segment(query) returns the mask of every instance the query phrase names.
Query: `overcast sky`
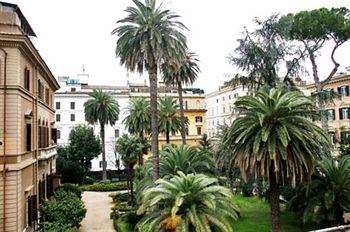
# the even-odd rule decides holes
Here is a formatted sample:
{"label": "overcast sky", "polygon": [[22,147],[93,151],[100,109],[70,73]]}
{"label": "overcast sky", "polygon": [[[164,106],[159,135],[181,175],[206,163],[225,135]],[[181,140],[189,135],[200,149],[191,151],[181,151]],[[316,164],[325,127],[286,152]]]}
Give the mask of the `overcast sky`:
{"label": "overcast sky", "polygon": [[[82,72],[82,66],[85,66],[86,72],[90,74],[90,84],[126,85],[126,69],[120,66],[114,52],[117,38],[111,35],[111,31],[116,27],[115,22],[125,16],[124,11],[127,5],[132,5],[132,0],[106,0],[102,1],[80,0],[8,0],[18,5],[38,36],[33,41],[55,76],[69,76],[73,77]],[[253,17],[265,18],[272,14],[279,13],[283,14],[322,7],[337,7],[344,6],[350,9],[350,0],[214,0],[164,0],[165,6],[182,16],[181,20],[191,30],[185,33],[188,39],[189,48],[199,55],[201,72],[198,79],[194,86],[204,88],[206,92],[215,91],[225,80],[224,74],[233,74],[240,71],[229,63],[227,57],[237,45],[236,41],[240,36],[244,26],[251,27]],[[341,70],[350,65],[350,41],[335,55],[341,64]],[[328,51],[323,51],[324,55],[319,58],[321,73],[324,75],[330,71],[331,66],[328,55]],[[142,82],[149,77],[145,76],[132,75],[130,81],[137,82]]]}

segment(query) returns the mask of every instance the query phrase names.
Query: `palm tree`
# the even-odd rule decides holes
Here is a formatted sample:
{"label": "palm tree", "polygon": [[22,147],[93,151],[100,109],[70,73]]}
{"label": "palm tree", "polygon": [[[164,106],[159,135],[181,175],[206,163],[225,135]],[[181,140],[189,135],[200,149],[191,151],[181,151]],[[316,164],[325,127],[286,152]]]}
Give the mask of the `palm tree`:
{"label": "palm tree", "polygon": [[280,184],[290,178],[293,186],[302,181],[313,172],[316,161],[322,153],[322,149],[329,148],[329,143],[327,134],[320,128],[312,123],[308,118],[316,113],[314,101],[306,97],[300,91],[285,91],[279,86],[271,89],[265,87],[258,91],[255,97],[251,96],[246,96],[242,97],[235,102],[236,107],[241,110],[241,114],[234,122],[225,134],[224,140],[226,145],[230,146],[231,152],[226,162],[240,168],[242,176],[245,180],[252,176],[259,176],[269,180],[271,212],[271,230],[274,232],[280,231],[280,213],[279,198],[280,194],[279,190]]}
{"label": "palm tree", "polygon": [[182,85],[188,85],[193,84],[196,79],[197,79],[197,75],[200,70],[197,64],[198,60],[196,54],[189,51],[182,61],[179,66],[172,63],[164,63],[161,68],[162,70],[164,83],[168,85],[173,85],[177,86],[178,90],[181,121],[181,130],[182,144],[186,144],[186,130],[185,125],[186,121],[184,115],[183,97],[182,92]]}
{"label": "palm tree", "polygon": [[122,137],[117,140],[117,145],[116,143],[117,150],[120,155],[123,162],[126,167],[127,171],[127,181],[129,182],[130,190],[131,202],[132,206],[134,204],[133,189],[133,169],[137,161],[139,156],[143,154],[144,147],[148,145],[146,143],[146,145],[142,142],[140,137],[132,136],[131,136],[124,134]]}
{"label": "palm tree", "polygon": [[162,5],[156,6],[156,0],[145,0],[145,4],[138,0],[133,0],[135,6],[126,8],[128,15],[123,19],[118,21],[119,26],[111,32],[119,36],[116,48],[116,54],[120,59],[120,64],[125,65],[128,70],[133,71],[137,70],[139,73],[143,73],[145,69],[148,71],[150,87],[151,123],[152,139],[153,167],[153,176],[154,180],[159,179],[159,162],[158,139],[158,121],[157,98],[157,73],[158,69],[162,63],[171,62],[179,63],[180,59],[185,56],[186,47],[186,39],[181,31],[186,28],[182,23],[175,20],[180,17],[169,10],[163,10]]}
{"label": "palm tree", "polygon": [[229,189],[218,185],[218,180],[215,178],[210,178],[203,174],[185,174],[180,172],[170,180],[162,179],[156,181],[156,186],[149,189],[144,192],[142,203],[137,212],[140,214],[146,213],[142,220],[138,224],[140,231],[150,232],[163,231],[190,231],[203,232],[218,231],[229,232],[233,231],[230,222],[231,221],[238,218],[238,213],[237,206],[233,203],[232,194]]}
{"label": "palm tree", "polygon": [[175,133],[179,131],[181,127],[181,122],[180,118],[178,114],[178,108],[179,106],[177,105],[175,100],[174,100],[169,96],[165,96],[159,99],[159,132],[161,133],[165,133],[166,139],[166,143],[169,144],[170,142],[170,132]]}
{"label": "palm tree", "polygon": [[[151,119],[150,106],[149,101],[143,98],[136,98],[138,99],[134,99],[130,100],[129,105],[127,109],[127,115],[124,119],[123,122],[126,126],[130,134],[138,135],[141,138],[145,138],[146,140],[145,135],[146,135],[150,132],[151,124]],[[143,165],[143,154],[140,154],[139,161],[139,165]]]}
{"label": "palm tree", "polygon": [[106,166],[105,143],[105,125],[109,124],[113,126],[118,119],[120,110],[118,103],[109,92],[104,92],[100,89],[94,89],[92,93],[88,94],[91,98],[84,103],[85,119],[88,123],[92,124],[99,123],[100,125],[100,133],[102,145],[103,180],[107,180]]}
{"label": "palm tree", "polygon": [[343,214],[346,212],[350,212],[350,156],[343,156],[338,161],[334,158],[330,157],[326,157],[319,161],[315,174],[312,181],[303,185],[298,188],[294,197],[289,201],[287,206],[291,210],[298,211],[302,213],[303,222],[313,221],[317,223],[338,224],[343,223]]}

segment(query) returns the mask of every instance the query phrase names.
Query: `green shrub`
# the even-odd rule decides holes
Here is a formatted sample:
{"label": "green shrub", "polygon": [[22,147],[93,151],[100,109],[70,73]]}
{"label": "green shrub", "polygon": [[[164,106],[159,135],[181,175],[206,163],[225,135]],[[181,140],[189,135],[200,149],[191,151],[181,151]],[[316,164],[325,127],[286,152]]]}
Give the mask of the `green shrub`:
{"label": "green shrub", "polygon": [[83,184],[86,185],[91,185],[95,183],[97,181],[95,179],[90,177],[86,177],[83,181]]}
{"label": "green shrub", "polygon": [[128,212],[125,217],[125,221],[131,228],[135,228],[136,224],[141,220],[143,216],[141,215],[136,214],[136,212],[132,211],[130,212]]}
{"label": "green shrub", "polygon": [[73,232],[73,228],[72,230],[68,225],[60,223],[61,222],[45,222],[41,224],[38,230],[40,232]]}
{"label": "green shrub", "polygon": [[119,211],[119,212],[123,213],[121,212],[128,212],[132,210],[132,206],[128,204],[130,203],[126,202],[122,202],[117,204],[116,205],[116,206]]}
{"label": "green shrub", "polygon": [[117,193],[112,193],[109,195],[112,199],[114,203],[127,202],[129,199],[129,195],[126,191],[126,193],[121,193],[115,192]]}
{"label": "green shrub", "polygon": [[75,194],[81,199],[81,190],[75,185],[67,183],[66,183],[64,184],[63,184],[55,189],[55,191],[62,191],[60,190],[67,192],[71,192]]}
{"label": "green shrub", "polygon": [[119,182],[115,183],[111,183],[107,184],[101,183],[96,183],[92,185],[84,185],[80,186],[80,190],[83,191],[102,191],[100,192],[107,191],[111,191],[126,190],[127,188],[127,183],[125,182]]}
{"label": "green shrub", "polygon": [[64,225],[68,228],[79,228],[81,222],[85,216],[86,210],[82,202],[76,194],[72,192],[68,192],[61,190],[55,192],[54,199],[50,201],[46,201],[41,205],[40,210],[41,220],[45,223],[49,223],[53,224],[52,226]]}
{"label": "green shrub", "polygon": [[105,180],[102,180],[98,183],[103,184],[110,184],[111,182],[111,180],[107,180],[109,179]]}

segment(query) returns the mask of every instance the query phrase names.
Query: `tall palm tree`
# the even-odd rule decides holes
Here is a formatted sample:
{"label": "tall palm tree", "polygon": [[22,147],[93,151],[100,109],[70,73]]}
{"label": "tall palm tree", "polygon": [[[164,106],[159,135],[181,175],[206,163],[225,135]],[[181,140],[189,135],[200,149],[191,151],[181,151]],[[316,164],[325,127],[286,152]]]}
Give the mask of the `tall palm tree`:
{"label": "tall palm tree", "polygon": [[180,130],[181,126],[181,122],[180,118],[178,114],[178,108],[179,106],[177,105],[175,100],[174,100],[169,96],[165,96],[161,98],[159,98],[159,132],[164,133],[165,133],[166,139],[166,143],[169,144],[170,142],[170,132],[175,133]]}
{"label": "tall palm tree", "polygon": [[150,232],[165,231],[183,231],[208,232],[215,231],[232,232],[231,220],[238,218],[238,212],[237,207],[233,201],[231,191],[227,188],[218,185],[218,180],[215,178],[211,178],[203,174],[185,174],[179,171],[178,174],[169,180],[165,179],[160,179],[156,182],[156,186],[148,189],[143,194],[142,203],[137,212],[141,214],[146,213],[142,220],[138,224],[140,231]]}
{"label": "tall palm tree", "polygon": [[269,180],[271,212],[271,230],[274,232],[280,231],[280,212],[279,199],[280,193],[279,187],[282,182],[290,178],[293,186],[302,181],[313,172],[317,160],[320,156],[324,148],[329,148],[329,143],[327,134],[319,127],[313,124],[308,118],[315,113],[314,103],[311,99],[306,97],[300,91],[285,91],[281,86],[271,89],[263,88],[257,92],[255,97],[251,96],[245,96],[239,99],[235,103],[236,107],[241,110],[241,114],[233,123],[226,133],[224,138],[225,144],[229,146],[232,151],[226,162],[240,168],[243,177],[246,181],[250,176],[259,176]]}
{"label": "tall palm tree", "polygon": [[92,93],[89,94],[90,97],[91,98],[84,103],[85,119],[88,123],[92,124],[99,123],[100,125],[100,133],[102,144],[102,154],[103,180],[107,180],[106,166],[105,143],[105,125],[114,125],[118,118],[120,110],[118,102],[113,97],[110,93],[104,92],[100,89],[94,89]]}
{"label": "tall palm tree", "polygon": [[163,81],[168,85],[172,85],[177,86],[178,90],[181,121],[181,130],[182,144],[186,144],[186,133],[184,111],[183,101],[182,88],[183,85],[188,85],[193,84],[197,77],[199,70],[200,72],[197,62],[198,62],[197,55],[192,52],[187,52],[187,54],[180,64],[181,65],[177,65],[173,63],[166,63],[162,64]]}
{"label": "tall palm tree", "polygon": [[[138,135],[138,136],[144,140],[146,139],[145,136],[150,132],[151,126],[151,119],[150,106],[149,101],[143,98],[136,98],[138,99],[134,99],[130,100],[129,105],[127,109],[127,115],[124,119],[123,122],[126,126],[130,134]],[[143,165],[143,154],[141,154],[139,158],[139,165]],[[146,150],[148,149],[143,149]]]}
{"label": "tall palm tree", "polygon": [[180,59],[185,56],[186,46],[186,39],[182,32],[186,27],[180,22],[175,20],[180,17],[169,10],[163,10],[162,5],[156,6],[156,0],[145,0],[145,3],[138,0],[133,0],[135,6],[129,7],[125,11],[129,14],[123,19],[118,21],[119,26],[111,32],[119,36],[116,48],[116,54],[120,59],[120,64],[125,65],[128,70],[133,71],[137,70],[140,74],[146,70],[148,71],[150,86],[151,121],[152,139],[152,145],[151,149],[153,154],[153,176],[154,180],[159,178],[158,124],[157,95],[157,73],[158,69],[162,63],[171,62],[179,63]]}

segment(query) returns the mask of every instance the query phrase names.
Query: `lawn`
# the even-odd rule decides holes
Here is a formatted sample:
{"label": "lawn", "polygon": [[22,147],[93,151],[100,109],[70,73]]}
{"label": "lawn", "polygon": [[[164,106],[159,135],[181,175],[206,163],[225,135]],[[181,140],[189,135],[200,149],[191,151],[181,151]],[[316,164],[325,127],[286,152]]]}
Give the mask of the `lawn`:
{"label": "lawn", "polygon": [[[268,203],[258,198],[248,197],[250,198],[240,196],[235,194],[234,199],[240,209],[241,217],[236,221],[232,223],[233,227],[233,231],[238,232],[255,232],[257,231],[262,232],[269,231],[270,225],[270,211]],[[308,231],[316,228],[311,225],[306,226],[302,226],[300,218],[295,214],[290,212],[286,212],[284,207],[282,205],[281,210],[281,218],[282,232],[297,232]]]}

